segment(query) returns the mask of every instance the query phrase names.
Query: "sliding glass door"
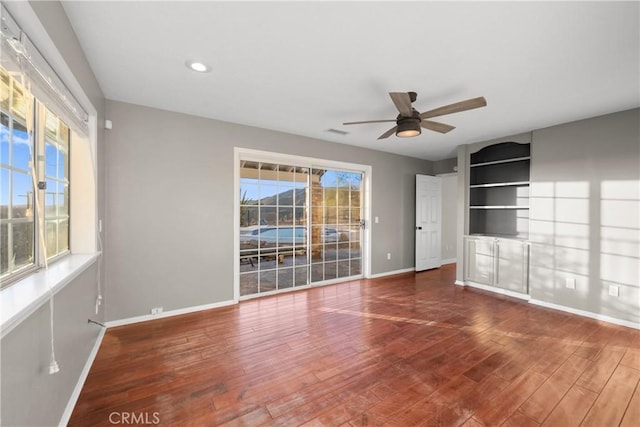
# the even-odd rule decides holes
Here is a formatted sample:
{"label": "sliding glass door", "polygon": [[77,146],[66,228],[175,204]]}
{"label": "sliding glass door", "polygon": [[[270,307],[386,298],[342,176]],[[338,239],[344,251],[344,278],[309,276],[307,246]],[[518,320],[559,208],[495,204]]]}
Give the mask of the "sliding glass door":
{"label": "sliding glass door", "polygon": [[308,285],[308,255],[307,246],[308,224],[308,198],[309,168],[258,162],[242,162],[240,170],[240,296],[244,296],[300,286]]}
{"label": "sliding glass door", "polygon": [[362,236],[361,217],[362,173],[322,169],[312,169],[313,178],[311,185],[312,192],[311,205],[311,282],[320,282],[334,279],[360,275],[362,269],[361,248]]}
{"label": "sliding glass door", "polygon": [[240,160],[239,237],[239,274],[240,298],[340,279],[360,276],[362,272],[362,190],[363,174],[359,172],[341,171],[297,165]]}

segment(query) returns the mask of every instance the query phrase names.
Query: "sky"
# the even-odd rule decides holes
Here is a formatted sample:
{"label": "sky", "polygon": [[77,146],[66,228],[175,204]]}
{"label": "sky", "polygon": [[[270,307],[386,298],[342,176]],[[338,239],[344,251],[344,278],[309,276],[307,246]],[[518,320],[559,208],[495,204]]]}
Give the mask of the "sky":
{"label": "sky", "polygon": [[[26,204],[27,194],[33,191],[32,178],[31,179],[29,164],[31,156],[27,131],[13,128],[13,147],[10,147],[11,143],[11,134],[9,129],[5,124],[5,119],[3,122],[0,126],[0,165],[11,165],[10,155],[13,159],[12,167],[20,169],[23,173],[17,172],[13,172],[13,191],[14,195],[13,200],[13,205],[22,205]],[[51,144],[46,144],[45,151],[45,172],[48,177],[64,176],[64,158],[56,147]],[[3,167],[0,170],[0,205],[8,205],[10,194],[10,177],[11,171]],[[48,190],[55,191],[55,184],[52,180],[50,185],[48,182]]]}

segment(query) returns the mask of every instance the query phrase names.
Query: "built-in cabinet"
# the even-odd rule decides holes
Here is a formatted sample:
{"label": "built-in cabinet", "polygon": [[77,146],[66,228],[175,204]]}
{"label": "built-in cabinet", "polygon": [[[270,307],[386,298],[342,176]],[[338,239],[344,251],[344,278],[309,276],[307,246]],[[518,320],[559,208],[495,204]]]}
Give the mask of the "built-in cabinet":
{"label": "built-in cabinet", "polygon": [[490,285],[494,285],[495,255],[495,239],[476,237],[465,237],[465,281],[469,280],[481,284]]}
{"label": "built-in cabinet", "polygon": [[484,285],[494,286],[511,291],[524,294],[528,293],[529,242],[523,240],[499,238],[483,236],[467,236],[465,240],[465,255],[466,261],[465,280]]}
{"label": "built-in cabinet", "polygon": [[530,143],[502,142],[487,146],[468,155],[468,232],[464,239],[464,279],[466,283],[490,286],[522,294],[528,294],[529,252],[529,215]]}

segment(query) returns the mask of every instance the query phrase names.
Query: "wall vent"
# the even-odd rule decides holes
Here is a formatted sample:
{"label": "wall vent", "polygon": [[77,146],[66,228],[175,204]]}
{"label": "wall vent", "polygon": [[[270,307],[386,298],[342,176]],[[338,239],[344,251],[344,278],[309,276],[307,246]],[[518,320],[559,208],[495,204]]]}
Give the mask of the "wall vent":
{"label": "wall vent", "polygon": [[331,128],[326,131],[332,133],[333,133],[341,135],[345,135],[349,133],[349,132],[344,131],[336,129]]}

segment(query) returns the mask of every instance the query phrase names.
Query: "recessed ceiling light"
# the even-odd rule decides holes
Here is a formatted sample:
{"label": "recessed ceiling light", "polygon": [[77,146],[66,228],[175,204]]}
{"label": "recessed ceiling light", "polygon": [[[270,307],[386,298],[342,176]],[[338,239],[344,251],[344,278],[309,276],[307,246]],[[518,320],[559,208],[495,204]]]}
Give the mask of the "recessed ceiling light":
{"label": "recessed ceiling light", "polygon": [[205,73],[211,71],[211,67],[201,62],[195,61],[186,61],[186,66],[190,69],[194,71]]}

